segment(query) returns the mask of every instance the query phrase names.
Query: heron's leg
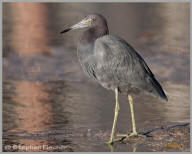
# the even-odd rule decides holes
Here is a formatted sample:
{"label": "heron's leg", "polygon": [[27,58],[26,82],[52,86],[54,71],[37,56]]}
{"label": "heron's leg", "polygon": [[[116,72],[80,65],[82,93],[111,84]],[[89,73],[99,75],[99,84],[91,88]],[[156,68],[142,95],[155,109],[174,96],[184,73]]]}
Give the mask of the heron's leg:
{"label": "heron's leg", "polygon": [[118,90],[116,87],[115,92],[116,105],[115,108],[114,119],[111,133],[110,141],[106,143],[111,144],[113,144],[114,140],[114,136],[116,127],[117,120],[118,118],[119,108],[120,110],[119,105],[118,94]]}
{"label": "heron's leg", "polygon": [[132,121],[132,125],[133,131],[130,135],[129,133],[129,137],[133,136],[137,136],[146,137],[145,135],[139,134],[138,134],[136,130],[136,126],[134,114],[133,101],[132,96],[130,95],[128,95],[128,98],[130,106]]}
{"label": "heron's leg", "polygon": [[136,127],[134,114],[133,101],[132,96],[130,95],[128,95],[128,98],[130,106],[131,113],[132,123],[133,132],[130,134],[134,135],[137,135]]}
{"label": "heron's leg", "polygon": [[134,114],[133,101],[132,96],[130,95],[128,95],[128,98],[130,106],[131,113],[132,123],[133,132],[131,134],[127,135],[123,134],[119,134],[118,136],[123,136],[123,138],[126,137],[136,136],[147,137],[145,135],[139,134],[138,134],[136,130],[136,126]]}

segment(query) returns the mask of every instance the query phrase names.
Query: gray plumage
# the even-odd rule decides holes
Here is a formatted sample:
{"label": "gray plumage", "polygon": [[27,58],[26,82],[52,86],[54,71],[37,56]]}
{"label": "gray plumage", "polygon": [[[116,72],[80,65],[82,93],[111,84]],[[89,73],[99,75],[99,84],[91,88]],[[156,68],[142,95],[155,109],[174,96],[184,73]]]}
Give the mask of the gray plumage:
{"label": "gray plumage", "polygon": [[94,14],[86,17],[85,19],[92,19],[92,24],[88,28],[88,29],[83,32],[80,39],[78,43],[77,52],[79,61],[85,73],[90,77],[99,83],[104,87],[108,89],[115,90],[116,87],[120,92],[128,94],[132,94],[132,93],[136,94],[142,91],[146,93],[163,99],[167,101],[167,97],[164,92],[161,86],[155,78],[154,74],[151,71],[143,59],[126,41],[119,37],[109,35],[107,23],[104,17],[98,14]]}
{"label": "gray plumage", "polygon": [[168,100],[161,86],[155,78],[155,77],[143,59],[126,41],[119,37],[109,35],[107,23],[105,19],[102,15],[96,14],[86,16],[83,20],[69,28],[66,29],[61,32],[62,33],[68,32],[69,30],[83,28],[89,28],[83,32],[79,40],[77,49],[77,53],[79,61],[85,73],[90,77],[99,83],[105,88],[113,90],[115,93],[115,101],[116,101],[114,117],[110,140],[106,144],[114,144],[114,139],[115,131],[120,107],[119,103],[118,94],[120,92],[127,94],[130,106],[132,122],[132,133],[124,136],[120,141],[125,137],[137,136],[143,136],[142,134],[138,134],[136,130],[136,125],[134,116],[134,112],[132,95],[144,92],[163,99],[167,101]]}

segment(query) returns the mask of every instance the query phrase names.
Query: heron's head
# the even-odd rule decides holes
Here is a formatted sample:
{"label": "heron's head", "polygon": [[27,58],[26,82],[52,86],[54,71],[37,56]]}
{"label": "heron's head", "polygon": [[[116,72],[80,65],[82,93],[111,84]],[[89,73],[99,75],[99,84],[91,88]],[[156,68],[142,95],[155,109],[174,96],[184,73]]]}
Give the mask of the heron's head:
{"label": "heron's head", "polygon": [[90,14],[92,15],[88,15],[79,22],[76,24],[62,31],[61,33],[63,33],[67,32],[71,30],[78,29],[87,28],[106,27],[107,29],[107,24],[106,20],[102,15],[98,14]]}

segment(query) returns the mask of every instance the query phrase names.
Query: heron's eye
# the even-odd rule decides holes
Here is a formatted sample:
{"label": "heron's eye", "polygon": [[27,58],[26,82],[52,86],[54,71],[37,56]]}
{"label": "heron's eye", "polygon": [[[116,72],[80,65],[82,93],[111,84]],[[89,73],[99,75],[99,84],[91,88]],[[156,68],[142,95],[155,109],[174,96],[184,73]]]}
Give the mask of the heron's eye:
{"label": "heron's eye", "polygon": [[87,24],[91,25],[90,24],[92,23],[92,19],[88,19],[86,20]]}

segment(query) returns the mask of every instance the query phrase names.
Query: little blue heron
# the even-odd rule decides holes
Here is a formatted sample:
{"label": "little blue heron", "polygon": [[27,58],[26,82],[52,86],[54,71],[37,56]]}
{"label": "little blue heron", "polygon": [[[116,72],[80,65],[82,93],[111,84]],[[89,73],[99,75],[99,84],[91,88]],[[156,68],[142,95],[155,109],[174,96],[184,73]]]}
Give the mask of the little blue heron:
{"label": "little blue heron", "polygon": [[115,108],[114,119],[110,139],[108,143],[113,144],[114,140],[114,137],[119,110],[118,92],[125,93],[128,97],[131,112],[133,132],[126,136],[137,136],[142,135],[137,133],[136,128],[134,114],[132,94],[140,92],[144,92],[146,93],[162,99],[168,101],[167,97],[164,92],[161,86],[155,78],[154,74],[151,71],[141,56],[136,52],[134,48],[129,45],[126,41],[119,37],[109,35],[109,33],[106,19],[102,15],[98,14],[92,14],[87,16],[82,20],[78,23],[60,32],[63,33],[76,29],[87,28],[82,34],[78,42],[77,51],[78,58],[81,65],[85,73],[90,77],[102,85],[104,88],[113,90],[115,93],[116,104]]}

